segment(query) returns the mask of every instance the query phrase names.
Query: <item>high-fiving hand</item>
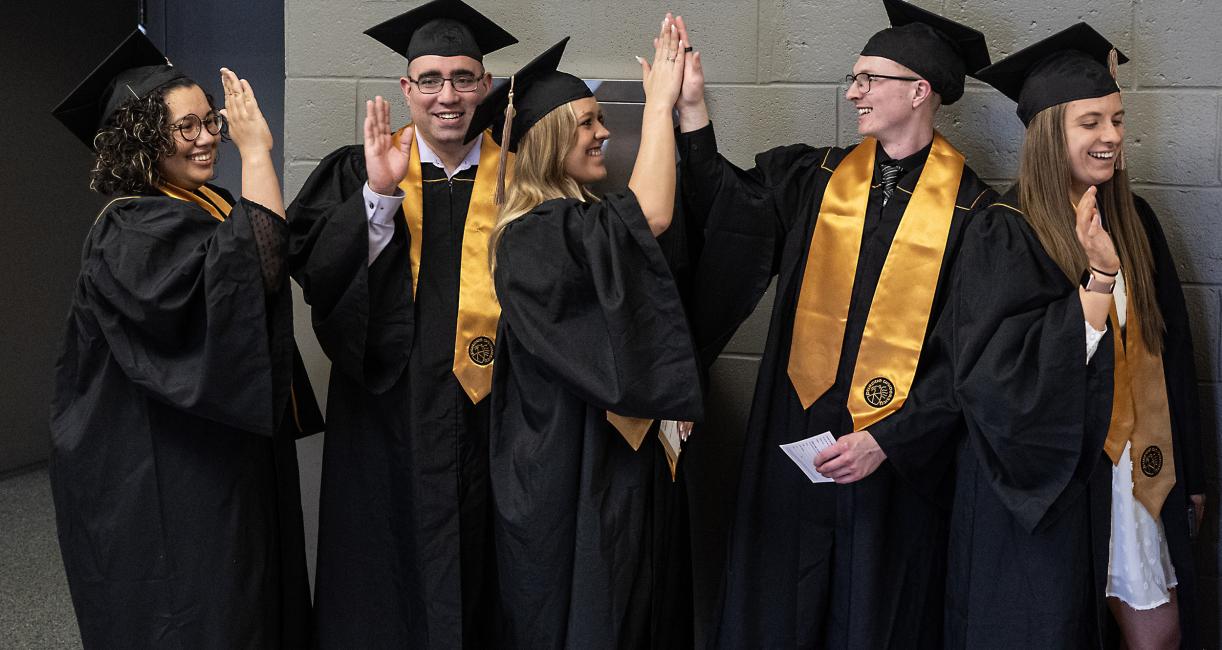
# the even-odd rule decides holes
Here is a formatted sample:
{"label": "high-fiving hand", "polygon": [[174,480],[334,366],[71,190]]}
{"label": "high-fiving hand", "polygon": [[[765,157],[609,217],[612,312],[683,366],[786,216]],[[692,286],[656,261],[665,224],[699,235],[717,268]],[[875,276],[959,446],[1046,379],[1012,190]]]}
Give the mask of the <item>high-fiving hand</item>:
{"label": "high-fiving hand", "polygon": [[673,107],[678,99],[682,85],[684,68],[686,59],[686,44],[681,40],[678,27],[669,12],[662,22],[660,33],[654,40],[655,54],[652,64],[637,56],[642,68],[642,77],[647,104],[654,103],[668,108]]}
{"label": "high-fiving hand", "polygon": [[243,158],[253,154],[267,154],[272,150],[273,138],[269,127],[258,106],[257,101],[249,83],[244,79],[239,79],[235,73],[226,68],[220,68],[221,79],[225,97],[224,107],[219,111],[228,123],[228,134]]}
{"label": "high-fiving hand", "polygon": [[364,151],[369,188],[378,194],[392,195],[407,173],[411,143],[414,136],[413,128],[409,126],[404,129],[397,147],[393,140],[393,133],[390,126],[390,113],[389,104],[380,95],[373,100],[367,100],[364,127]]}
{"label": "high-fiving hand", "polygon": [[1098,271],[1110,274],[1116,273],[1120,268],[1120,262],[1112,239],[1107,231],[1102,227],[1100,214],[1096,202],[1097,189],[1093,186],[1086,190],[1076,206],[1076,234],[1087,256],[1089,264]]}

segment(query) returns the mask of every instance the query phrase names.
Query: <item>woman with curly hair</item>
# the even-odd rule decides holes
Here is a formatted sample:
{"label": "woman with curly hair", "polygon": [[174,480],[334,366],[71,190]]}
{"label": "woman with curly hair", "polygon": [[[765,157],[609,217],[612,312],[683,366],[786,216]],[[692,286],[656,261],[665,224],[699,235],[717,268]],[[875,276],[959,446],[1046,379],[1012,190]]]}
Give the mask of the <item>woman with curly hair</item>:
{"label": "woman with curly hair", "polygon": [[[51,415],[51,476],[61,551],[85,647],[303,648],[308,642],[310,611],[294,438],[319,429],[319,416],[292,338],[290,289],[283,273],[284,207],[271,157],[272,137],[248,83],[222,68],[225,108],[217,112],[200,86],[172,67],[140,31],[134,32],[54,112],[59,119],[97,153],[90,187],[115,197],[96,219],[84,245],[79,276],[57,372]],[[242,159],[243,197],[237,202],[223,189],[209,185],[225,123]]]}

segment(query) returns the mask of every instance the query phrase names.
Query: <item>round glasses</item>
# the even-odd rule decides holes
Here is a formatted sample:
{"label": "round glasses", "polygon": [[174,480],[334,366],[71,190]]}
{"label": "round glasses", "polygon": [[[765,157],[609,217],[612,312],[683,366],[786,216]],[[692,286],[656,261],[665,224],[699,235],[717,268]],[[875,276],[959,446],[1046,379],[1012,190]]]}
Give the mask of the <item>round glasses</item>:
{"label": "round glasses", "polygon": [[845,82],[851,84],[856,84],[857,89],[864,94],[870,93],[872,81],[876,79],[885,79],[911,81],[918,81],[921,79],[916,77],[894,76],[862,72],[855,74],[847,74],[845,78]]}
{"label": "round glasses", "polygon": [[443,89],[445,82],[449,81],[456,92],[472,92],[477,89],[481,77],[468,74],[461,74],[453,77],[443,77],[439,75],[426,75],[414,80],[409,77],[409,82],[414,83],[423,94],[437,94]]}
{"label": "round glasses", "polygon": [[170,125],[170,129],[179,133],[185,141],[195,141],[204,128],[212,135],[217,135],[226,131],[226,122],[223,116],[215,112],[210,112],[202,119],[194,114],[188,114],[174,124]]}

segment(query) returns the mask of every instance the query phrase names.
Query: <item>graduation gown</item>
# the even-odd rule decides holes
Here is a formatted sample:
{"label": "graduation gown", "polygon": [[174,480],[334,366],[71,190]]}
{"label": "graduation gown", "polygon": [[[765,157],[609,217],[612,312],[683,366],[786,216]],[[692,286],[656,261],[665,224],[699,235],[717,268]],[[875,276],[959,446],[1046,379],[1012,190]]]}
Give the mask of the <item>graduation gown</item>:
{"label": "graduation gown", "polygon": [[485,646],[492,587],[484,581],[491,575],[487,470],[488,399],[473,405],[452,372],[463,232],[477,165],[447,180],[443,171],[430,163],[422,163],[423,236],[418,284],[413,297],[409,233],[401,209],[396,216],[394,237],[372,264],[368,264],[368,224],[361,190],[367,179],[362,146],[348,146],[335,151],[319,164],[288,209],[291,269],[311,307],[313,328],[332,365],[327,403],[328,426],[323,459],[315,598],[319,646],[326,648],[452,648]]}
{"label": "graduation gown", "polygon": [[253,202],[241,200],[222,223],[193,203],[159,195],[118,198],[105,208],[88,234],[57,372],[51,414],[52,450],[50,469],[60,544],[83,643],[88,648],[296,648],[308,643],[310,611],[294,437],[322,428],[316,405],[292,338],[291,294],[282,270],[286,230],[281,219]]}
{"label": "graduation gown", "polygon": [[[838,436],[854,430],[845,403],[873,293],[901,218],[920,174],[924,153],[904,162],[908,169],[885,208],[878,182],[871,189],[843,345],[834,385],[804,411],[787,373],[794,316],[811,239],[827,182],[849,149],[792,145],[759,154],[754,169],[742,171],[720,156],[711,126],[679,137],[687,209],[706,216],[703,249],[695,271],[692,304],[693,331],[703,362],[711,363],[739,324],[752,312],[774,276],[778,276],[775,300],[746,434],[722,594],[712,645],[719,647],[832,647],[836,648],[927,647],[940,644],[946,514],[940,503],[945,461],[909,478],[901,475],[890,460],[864,480],[848,485],[812,484],[777,446],[828,431]],[[929,327],[946,300],[943,284],[969,214],[995,195],[969,168],[964,168]]]}
{"label": "graduation gown", "polygon": [[608,409],[623,416],[698,421],[702,410],[697,365],[683,308],[668,266],[633,195],[625,192],[591,204],[565,198],[547,201],[506,227],[499,245],[494,280],[502,311],[498,335],[499,356],[493,377],[490,467],[496,513],[494,531],[504,633],[492,646],[508,648],[641,648],[656,644],[669,633],[654,626],[690,626],[690,620],[651,620],[658,599],[690,599],[690,593],[664,594],[655,587],[666,580],[655,538],[662,514],[650,504],[671,485],[658,483],[666,465],[652,431],[636,452],[607,421]]}
{"label": "graduation gown", "polygon": [[[1082,309],[1077,288],[1050,259],[1022,215],[1013,189],[969,225],[954,273],[952,296],[931,342],[932,362],[912,392],[918,413],[948,413],[960,408],[968,435],[949,441],[957,460],[948,571],[946,624],[947,648],[1114,647],[1117,633],[1104,600],[1109,555],[1111,479],[1110,461],[1102,451],[1110,421],[1114,364],[1110,329],[1087,365]],[[1196,647],[1195,578],[1188,535],[1187,495],[1204,491],[1199,448],[1199,422],[1193,378],[1191,343],[1183,297],[1161,229],[1147,203],[1136,201],[1153,252],[1157,298],[1167,323],[1164,358],[1176,464],[1177,482],[1166,500],[1161,516],[1177,578],[1184,647]],[[923,442],[941,448],[943,440]]]}

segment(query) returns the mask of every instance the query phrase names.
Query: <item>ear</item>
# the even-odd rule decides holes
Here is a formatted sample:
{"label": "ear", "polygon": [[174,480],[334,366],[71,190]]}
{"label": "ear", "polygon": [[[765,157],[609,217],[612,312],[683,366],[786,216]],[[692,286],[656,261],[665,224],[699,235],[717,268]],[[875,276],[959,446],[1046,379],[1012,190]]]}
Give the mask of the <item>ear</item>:
{"label": "ear", "polygon": [[922,79],[914,82],[913,89],[912,108],[916,109],[924,104],[929,102],[932,96],[933,92],[932,88],[928,81]]}
{"label": "ear", "polygon": [[408,100],[411,90],[411,84],[410,80],[406,77],[401,77],[399,81],[401,89],[402,94],[405,100]]}

